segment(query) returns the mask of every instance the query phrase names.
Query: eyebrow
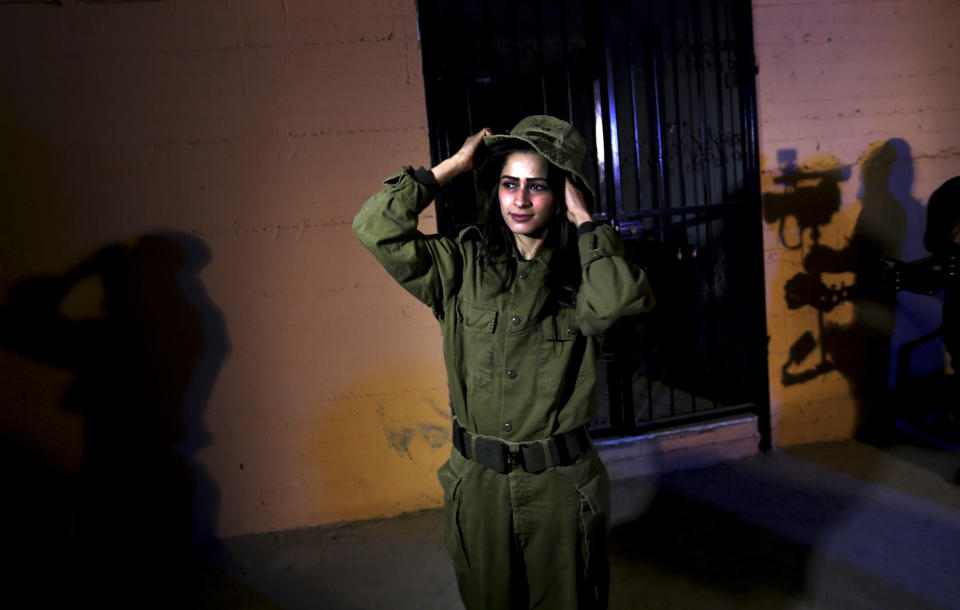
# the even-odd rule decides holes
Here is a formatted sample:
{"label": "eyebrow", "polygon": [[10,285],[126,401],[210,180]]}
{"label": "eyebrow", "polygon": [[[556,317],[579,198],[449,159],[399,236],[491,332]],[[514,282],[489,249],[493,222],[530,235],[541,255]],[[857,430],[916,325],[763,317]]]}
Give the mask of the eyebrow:
{"label": "eyebrow", "polygon": [[[538,177],[531,177],[526,179],[529,181],[541,181],[546,182],[548,178],[542,177],[544,178]],[[499,178],[504,179],[510,179],[519,181],[520,178],[513,176],[507,175],[503,175]]]}

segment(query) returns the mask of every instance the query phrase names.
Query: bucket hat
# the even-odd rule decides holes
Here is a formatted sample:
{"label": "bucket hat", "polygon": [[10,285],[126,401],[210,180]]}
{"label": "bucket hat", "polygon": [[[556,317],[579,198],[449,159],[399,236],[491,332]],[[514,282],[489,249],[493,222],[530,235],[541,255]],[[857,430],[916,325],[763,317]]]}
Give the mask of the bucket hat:
{"label": "bucket hat", "polygon": [[582,169],[583,161],[586,155],[586,143],[578,131],[570,123],[549,115],[533,115],[522,119],[508,134],[487,136],[483,138],[484,144],[493,152],[509,148],[518,144],[524,144],[531,147],[553,165],[569,174],[577,187],[588,192],[591,198],[595,199],[595,193],[585,177]]}

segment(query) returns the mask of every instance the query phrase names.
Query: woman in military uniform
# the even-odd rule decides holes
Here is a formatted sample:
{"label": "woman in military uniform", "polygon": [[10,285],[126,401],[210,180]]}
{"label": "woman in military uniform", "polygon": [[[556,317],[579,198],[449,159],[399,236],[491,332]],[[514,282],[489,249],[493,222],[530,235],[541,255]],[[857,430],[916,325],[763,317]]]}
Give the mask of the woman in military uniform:
{"label": "woman in military uniform", "polygon": [[[624,259],[622,245],[612,227],[594,223],[586,205],[591,193],[581,170],[587,146],[572,125],[548,115],[524,118],[508,135],[493,135],[488,128],[468,138],[459,151],[430,170],[406,167],[386,181],[386,187],[367,201],[353,222],[357,237],[400,284],[432,309],[441,326],[452,413],[453,449],[438,474],[445,496],[445,540],[455,568],[461,596],[467,609],[548,608],[552,610],[606,607],[609,576],[606,544],[609,512],[609,479],[584,426],[596,417],[596,362],[601,336],[619,317],[648,311],[655,303],[645,273]],[[474,170],[480,149],[488,158],[479,169],[480,183],[488,189],[485,226],[466,229],[455,239],[418,232],[417,216],[433,199],[439,187],[460,174]]]}

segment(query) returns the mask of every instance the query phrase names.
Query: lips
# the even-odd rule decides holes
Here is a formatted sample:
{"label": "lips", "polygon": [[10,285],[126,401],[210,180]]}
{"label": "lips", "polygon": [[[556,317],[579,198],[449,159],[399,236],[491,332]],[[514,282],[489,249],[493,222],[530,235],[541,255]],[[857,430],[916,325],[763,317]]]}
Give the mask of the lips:
{"label": "lips", "polygon": [[513,221],[520,223],[526,222],[533,218],[533,215],[526,215],[520,214],[510,213],[510,216]]}

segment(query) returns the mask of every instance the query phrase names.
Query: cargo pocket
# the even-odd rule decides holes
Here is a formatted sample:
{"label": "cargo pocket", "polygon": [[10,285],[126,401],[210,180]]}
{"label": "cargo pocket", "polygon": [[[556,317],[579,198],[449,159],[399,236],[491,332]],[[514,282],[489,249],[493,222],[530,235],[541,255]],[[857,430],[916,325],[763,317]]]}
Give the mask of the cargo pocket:
{"label": "cargo pocket", "polygon": [[462,356],[467,376],[474,384],[482,386],[490,382],[493,372],[495,331],[498,311],[494,308],[481,306],[461,298],[457,304],[459,317],[464,329],[463,337]]}
{"label": "cargo pocket", "polygon": [[595,473],[577,488],[580,495],[580,526],[582,574],[586,586],[581,595],[587,607],[605,607],[609,586],[608,523],[610,511],[610,482],[605,468],[600,464]]}
{"label": "cargo pocket", "polygon": [[441,466],[438,472],[438,477],[444,493],[444,539],[446,548],[454,563],[455,567],[469,569],[469,558],[467,553],[462,529],[461,510],[462,500],[460,490],[462,478],[451,466],[450,459]]}

